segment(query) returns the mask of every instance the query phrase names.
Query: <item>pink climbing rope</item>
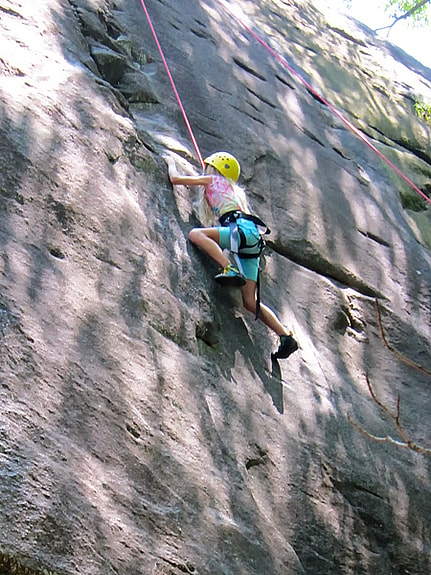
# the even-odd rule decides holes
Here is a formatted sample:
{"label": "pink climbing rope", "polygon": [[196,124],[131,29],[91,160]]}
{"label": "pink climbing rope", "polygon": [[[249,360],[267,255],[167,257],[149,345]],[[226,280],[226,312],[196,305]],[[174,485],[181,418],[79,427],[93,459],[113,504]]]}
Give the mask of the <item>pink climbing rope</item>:
{"label": "pink climbing rope", "polygon": [[230,15],[266,49],[294,76],[306,87],[308,91],[312,94],[325,105],[353,132],[367,145],[384,161],[409,185],[425,199],[431,205],[431,199],[421,190],[396,166],[381,152],[377,149],[363,133],[340,113],[340,112],[318,93],[312,87],[303,77],[292,68],[284,58],[280,55],[242,20],[221,0],[216,0]]}
{"label": "pink climbing rope", "polygon": [[150,17],[149,13],[145,4],[144,0],[141,0],[141,3],[147,18],[148,22],[156,43],[170,81],[179,105],[184,118],[184,120],[188,130],[202,168],[204,167],[204,162],[200,150],[189,121],[177,89],[168,65],[158,38]]}

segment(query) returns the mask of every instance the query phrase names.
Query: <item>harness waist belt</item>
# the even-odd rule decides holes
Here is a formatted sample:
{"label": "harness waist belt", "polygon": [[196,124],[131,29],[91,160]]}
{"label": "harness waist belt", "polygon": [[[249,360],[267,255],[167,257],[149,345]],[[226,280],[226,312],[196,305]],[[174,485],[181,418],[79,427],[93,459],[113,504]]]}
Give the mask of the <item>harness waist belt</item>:
{"label": "harness waist belt", "polygon": [[219,217],[219,221],[220,225],[224,227],[229,225],[234,222],[238,219],[241,218],[252,221],[258,226],[265,228],[265,234],[270,234],[271,232],[267,225],[257,216],[250,214],[245,213],[240,210],[233,210],[226,213]]}

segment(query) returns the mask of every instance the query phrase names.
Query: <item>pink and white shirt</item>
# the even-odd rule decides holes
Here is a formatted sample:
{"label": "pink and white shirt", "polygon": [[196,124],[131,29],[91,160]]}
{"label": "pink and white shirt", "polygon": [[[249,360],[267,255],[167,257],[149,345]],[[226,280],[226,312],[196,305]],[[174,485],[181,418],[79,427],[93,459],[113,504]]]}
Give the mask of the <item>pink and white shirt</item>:
{"label": "pink and white shirt", "polygon": [[242,199],[230,182],[222,176],[216,175],[212,175],[212,180],[210,184],[205,187],[205,192],[209,202],[217,218],[230,211],[239,210],[244,211],[246,207],[242,205]]}

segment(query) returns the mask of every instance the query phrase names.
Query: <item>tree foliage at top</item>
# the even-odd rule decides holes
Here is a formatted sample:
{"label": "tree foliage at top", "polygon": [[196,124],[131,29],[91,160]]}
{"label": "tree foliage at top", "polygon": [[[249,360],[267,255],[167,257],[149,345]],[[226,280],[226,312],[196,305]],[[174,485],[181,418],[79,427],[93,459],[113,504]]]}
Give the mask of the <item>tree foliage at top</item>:
{"label": "tree foliage at top", "polygon": [[431,0],[387,0],[386,9],[394,20],[396,22],[403,19],[407,19],[414,24],[422,24],[429,25],[428,6]]}
{"label": "tree foliage at top", "polygon": [[[406,20],[414,26],[430,25],[429,9],[428,11],[431,0],[386,0],[385,10],[392,19],[392,23],[378,30],[390,29],[398,22],[402,20]],[[353,0],[344,0],[344,2],[348,8],[350,8]]]}

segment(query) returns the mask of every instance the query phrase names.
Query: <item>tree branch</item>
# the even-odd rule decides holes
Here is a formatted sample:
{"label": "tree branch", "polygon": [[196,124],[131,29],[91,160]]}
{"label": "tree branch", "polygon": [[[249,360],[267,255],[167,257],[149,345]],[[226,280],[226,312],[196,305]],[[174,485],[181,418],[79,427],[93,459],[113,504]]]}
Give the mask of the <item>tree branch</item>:
{"label": "tree branch", "polygon": [[[351,419],[350,413],[347,417],[350,424],[367,438],[379,443],[388,443],[396,446],[413,450],[415,452],[431,456],[431,449],[419,445],[410,439],[406,431],[401,423],[401,400],[398,394],[395,411],[391,411],[377,396],[374,390],[368,375],[366,375],[366,379],[369,392],[373,400],[384,413],[393,421],[402,441],[397,440],[388,435],[384,436],[377,436],[369,432],[361,426]],[[383,328],[380,307],[376,297],[375,304],[379,328],[381,336],[385,346],[398,358],[405,363],[413,368],[431,376],[431,371],[420,365],[414,362],[396,350],[388,343]]]}
{"label": "tree branch", "polygon": [[388,35],[394,25],[401,20],[409,18],[411,16],[421,8],[430,2],[431,0],[421,0],[414,6],[406,12],[400,16],[396,17],[392,23],[390,25],[375,29],[374,32],[377,32],[383,30],[388,30]]}
{"label": "tree branch", "polygon": [[431,456],[431,449],[419,445],[410,439],[409,438],[407,433],[401,424],[400,419],[400,396],[398,396],[396,410],[394,414],[391,410],[378,399],[367,375],[366,378],[368,388],[372,397],[375,402],[389,418],[393,420],[397,430],[402,439],[402,441],[397,440],[388,435],[382,437],[370,433],[361,426],[352,420],[350,414],[348,414],[347,419],[352,426],[366,437],[378,443],[388,443],[396,446],[413,450],[415,452]]}
{"label": "tree branch", "polygon": [[355,422],[352,419],[350,415],[348,415],[347,419],[352,426],[358,431],[366,437],[371,440],[375,442],[382,443],[387,443],[398,447],[410,449],[418,453],[424,454],[430,456],[431,456],[431,449],[426,448],[416,444],[410,441],[408,442],[404,442],[396,440],[390,436],[379,437],[370,433]]}
{"label": "tree branch", "polygon": [[421,371],[427,375],[431,376],[431,371],[411,360],[399,352],[389,344],[385,335],[383,328],[380,307],[377,298],[375,298],[375,304],[377,315],[378,323],[380,331],[381,336],[384,343],[388,350],[392,352],[395,356],[403,362],[417,370]]}

